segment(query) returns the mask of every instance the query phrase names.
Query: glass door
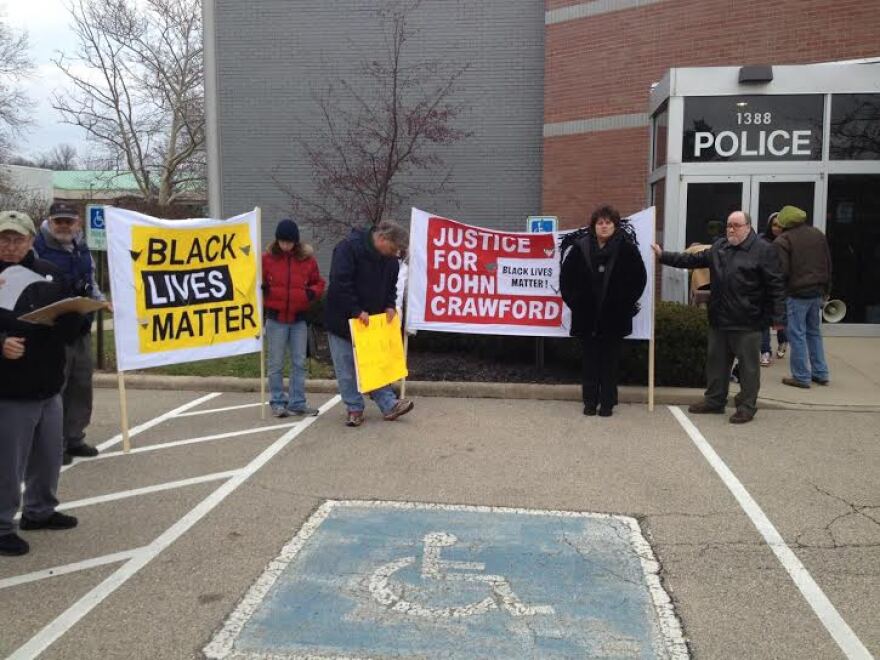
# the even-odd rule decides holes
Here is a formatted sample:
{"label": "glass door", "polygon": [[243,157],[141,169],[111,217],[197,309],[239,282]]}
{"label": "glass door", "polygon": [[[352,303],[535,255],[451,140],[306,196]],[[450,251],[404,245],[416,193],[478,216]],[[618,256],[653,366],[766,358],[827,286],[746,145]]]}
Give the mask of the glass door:
{"label": "glass door", "polygon": [[819,176],[787,175],[756,175],[751,178],[751,196],[749,211],[757,232],[761,234],[765,231],[769,215],[780,210],[783,206],[790,205],[803,209],[807,214],[807,224],[816,224],[819,228],[824,229],[824,223],[816,212],[819,207],[819,196],[821,189]]}
{"label": "glass door", "polygon": [[684,211],[684,238],[682,247],[686,248],[694,244],[711,244],[719,238],[725,236],[726,219],[731,212],[748,208],[750,199],[750,176],[690,176],[683,179],[681,207]]}

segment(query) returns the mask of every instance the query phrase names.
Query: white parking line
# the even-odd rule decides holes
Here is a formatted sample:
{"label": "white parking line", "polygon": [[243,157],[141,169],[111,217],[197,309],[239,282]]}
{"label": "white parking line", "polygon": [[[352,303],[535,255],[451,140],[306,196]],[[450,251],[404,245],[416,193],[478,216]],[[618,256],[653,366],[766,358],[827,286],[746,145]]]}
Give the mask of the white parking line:
{"label": "white parking line", "polygon": [[[139,496],[159,492],[230,478],[237,474],[239,470],[223,471],[186,479],[162,483],[140,488],[114,492],[109,494],[76,500],[60,504],[56,508],[56,510],[70,510]],[[15,516],[16,520],[20,518],[20,513]]]}
{"label": "white parking line", "polygon": [[0,590],[28,583],[81,571],[109,564],[121,562],[131,558],[144,548],[138,548],[131,550],[123,551],[60,566],[45,569],[0,580]]}
{"label": "white parking line", "polygon": [[308,418],[289,430],[248,464],[201,502],[150,544],[136,551],[131,559],[86,594],[9,656],[8,660],[28,660],[38,656],[105,599],[221,503],[229,495],[325,413],[342,400],[337,394],[321,406],[319,416]]}
{"label": "white parking line", "polygon": [[260,406],[266,404],[256,403],[250,403],[244,404],[210,409],[191,411],[182,413],[176,416],[182,417],[202,415],[216,413],[224,412]]}
{"label": "white parking line", "polygon": [[742,484],[718,455],[689,418],[678,407],[668,406],[670,411],[736,499],[785,569],[819,619],[848,658],[870,660],[872,655],[842,617],[764,513]]}
{"label": "white parking line", "polygon": [[93,462],[98,460],[148,452],[223,439],[262,432],[289,428],[297,424],[297,422],[288,423],[269,426],[254,427],[254,428],[216,434],[145,446],[132,449],[127,455],[124,451],[119,451],[104,453],[92,458],[84,459],[84,461]]}

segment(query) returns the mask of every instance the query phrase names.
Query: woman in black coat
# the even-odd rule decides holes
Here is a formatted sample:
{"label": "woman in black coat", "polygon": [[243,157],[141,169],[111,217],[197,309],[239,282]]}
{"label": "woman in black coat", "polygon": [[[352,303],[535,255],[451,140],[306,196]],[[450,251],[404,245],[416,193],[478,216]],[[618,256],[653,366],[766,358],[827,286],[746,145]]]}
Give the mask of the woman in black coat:
{"label": "woman in black coat", "polygon": [[570,335],[580,338],[583,350],[582,395],[585,415],[594,415],[611,416],[613,408],[617,403],[618,366],[622,339],[632,333],[632,320],[638,310],[637,303],[645,288],[647,279],[646,270],[637,246],[634,232],[611,206],[602,206],[592,213],[589,229],[576,238],[568,251],[564,251],[560,278],[561,294],[572,315]]}

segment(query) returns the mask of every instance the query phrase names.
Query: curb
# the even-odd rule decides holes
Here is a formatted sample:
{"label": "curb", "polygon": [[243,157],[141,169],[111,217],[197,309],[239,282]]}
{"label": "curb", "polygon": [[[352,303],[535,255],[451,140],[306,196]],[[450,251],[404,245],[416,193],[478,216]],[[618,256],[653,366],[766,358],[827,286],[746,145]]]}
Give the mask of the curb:
{"label": "curb", "polygon": [[[571,384],[505,383],[439,381],[406,381],[406,394],[429,397],[510,399],[581,401],[580,385]],[[137,374],[127,374],[125,380],[126,388],[134,389],[213,391],[236,392],[259,392],[259,378],[180,376]],[[880,406],[814,404],[759,397],[760,408],[770,410],[809,410],[863,412],[880,412]],[[655,405],[688,405],[702,400],[704,390],[693,388],[655,387]],[[647,403],[647,386],[620,386],[618,400],[622,403]],[[333,394],[337,393],[336,381],[327,379],[308,379],[306,386],[309,392]],[[117,388],[117,374],[96,372],[93,381],[95,387]]]}

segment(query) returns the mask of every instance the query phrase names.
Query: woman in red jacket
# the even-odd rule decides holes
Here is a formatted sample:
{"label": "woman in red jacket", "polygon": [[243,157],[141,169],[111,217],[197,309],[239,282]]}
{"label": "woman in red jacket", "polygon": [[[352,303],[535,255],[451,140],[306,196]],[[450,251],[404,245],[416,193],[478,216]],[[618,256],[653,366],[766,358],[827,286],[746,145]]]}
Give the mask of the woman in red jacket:
{"label": "woman in red jacket", "polygon": [[[263,255],[262,264],[266,338],[268,353],[268,383],[270,391],[270,405],[274,417],[285,417],[290,414],[315,416],[319,411],[307,404],[305,393],[307,330],[305,315],[312,300],[319,299],[325,289],[311,246],[300,242],[299,230],[295,222],[289,219],[282,219],[276,229],[275,240]],[[288,394],[283,389],[283,365],[287,346],[290,350],[291,368]]]}

